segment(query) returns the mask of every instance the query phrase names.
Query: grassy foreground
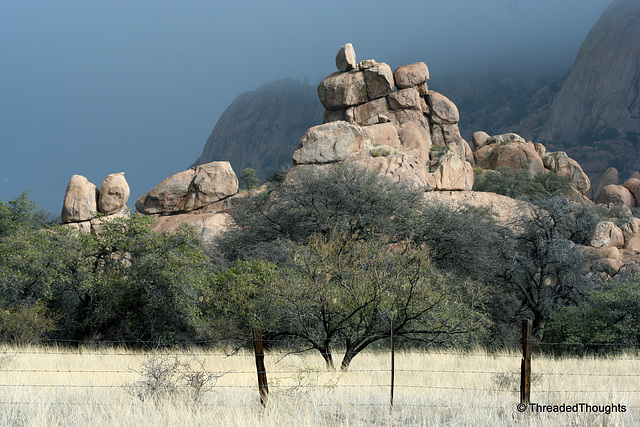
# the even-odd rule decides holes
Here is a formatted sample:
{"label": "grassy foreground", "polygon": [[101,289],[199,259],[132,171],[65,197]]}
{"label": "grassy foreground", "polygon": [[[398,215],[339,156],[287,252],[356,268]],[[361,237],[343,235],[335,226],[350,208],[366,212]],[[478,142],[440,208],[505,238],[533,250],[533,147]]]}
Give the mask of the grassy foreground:
{"label": "grassy foreground", "polygon": [[[356,356],[348,373],[327,372],[321,357],[315,353],[299,355],[267,353],[265,359],[270,391],[267,409],[260,406],[253,354],[246,352],[227,357],[222,351],[160,352],[154,355],[122,349],[70,349],[30,346],[0,348],[0,424],[16,426],[84,425],[165,426],[186,425],[265,426],[342,425],[596,425],[603,426],[640,425],[640,358],[636,355],[601,358],[533,358],[532,401],[542,405],[572,405],[582,403],[593,405],[625,405],[626,412],[598,413],[545,412],[517,411],[520,355],[507,352],[489,356],[480,351],[458,354],[438,352],[396,352],[394,408],[390,410],[390,352],[372,352]],[[181,368],[166,378],[166,389],[150,377],[162,377],[162,369]],[[211,378],[198,392],[197,385]]]}

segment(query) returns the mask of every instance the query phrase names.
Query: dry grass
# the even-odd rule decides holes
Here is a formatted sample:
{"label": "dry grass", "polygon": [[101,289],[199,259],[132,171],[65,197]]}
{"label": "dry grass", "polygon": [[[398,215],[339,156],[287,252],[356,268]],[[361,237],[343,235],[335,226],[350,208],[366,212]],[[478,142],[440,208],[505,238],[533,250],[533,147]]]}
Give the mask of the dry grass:
{"label": "dry grass", "polygon": [[141,370],[149,355],[124,349],[93,350],[89,349],[71,350],[27,346],[0,348],[0,361],[0,424],[16,426],[85,425],[167,426],[182,425],[266,426],[335,425],[585,425],[640,425],[640,358],[636,355],[605,358],[533,358],[533,372],[539,374],[532,385],[532,401],[542,404],[623,404],[627,409],[625,413],[600,414],[586,413],[520,413],[515,409],[519,399],[517,390],[520,356],[514,353],[504,352],[495,356],[487,356],[481,351],[458,354],[431,352],[405,352],[396,354],[396,385],[393,411],[389,408],[390,353],[366,353],[356,357],[347,373],[327,372],[321,357],[314,353],[294,355],[267,354],[265,360],[269,378],[270,394],[268,406],[265,410],[259,404],[254,357],[248,352],[228,357],[222,352],[158,353],[169,360],[197,360],[203,362],[208,373],[225,374],[197,402],[184,386],[179,388],[182,392],[140,400],[129,386],[141,380]]}

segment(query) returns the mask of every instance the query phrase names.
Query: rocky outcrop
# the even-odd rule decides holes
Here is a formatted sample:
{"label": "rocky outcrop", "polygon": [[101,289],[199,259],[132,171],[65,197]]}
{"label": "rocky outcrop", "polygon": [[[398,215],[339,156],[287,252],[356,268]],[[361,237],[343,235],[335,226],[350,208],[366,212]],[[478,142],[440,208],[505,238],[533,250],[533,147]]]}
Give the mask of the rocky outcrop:
{"label": "rocky outcrop", "polygon": [[[446,96],[428,89],[429,70],[426,64],[420,62],[400,67],[392,73],[388,65],[371,59],[359,62],[355,68],[344,67],[342,58],[347,50],[346,44],[338,53],[336,63],[339,71],[325,78],[318,87],[318,97],[326,110],[323,116],[325,124],[310,128],[300,141],[299,145],[293,156],[294,167],[322,166],[326,164],[340,162],[354,162],[396,180],[403,180],[419,187],[426,191],[470,190],[473,185],[473,154],[469,145],[462,137],[458,128],[459,114],[457,107]],[[439,146],[437,150],[432,150],[435,144]]]}
{"label": "rocky outcrop", "polygon": [[636,207],[635,199],[632,193],[625,187],[621,185],[615,185],[611,184],[604,187],[595,201],[597,204],[610,205],[621,204],[629,208]]}
{"label": "rocky outcrop", "polygon": [[484,169],[491,169],[508,168],[522,170],[527,170],[534,174],[543,173],[545,169],[543,161],[533,143],[529,142],[525,142],[522,138],[515,134],[506,134],[492,137],[484,142],[481,147],[476,149],[474,153],[474,157],[476,165]]}
{"label": "rocky outcrop", "polygon": [[[64,225],[77,230],[97,235],[102,228],[103,221],[109,221],[115,218],[130,216],[130,212],[126,206],[130,191],[129,186],[124,177],[124,172],[111,174],[104,179],[100,190],[83,176],[75,174],[70,181],[65,196],[61,218]],[[104,214],[96,218],[97,213]]]}
{"label": "rocky outcrop", "polygon": [[87,178],[81,175],[73,175],[70,180],[66,190],[61,216],[62,223],[67,223],[87,221],[94,217],[98,210],[98,204],[99,192],[96,186],[87,180]]}
{"label": "rocky outcrop", "polygon": [[473,134],[473,141],[475,150],[473,154],[476,166],[486,169],[496,170],[502,168],[507,168],[519,170],[526,170],[533,174],[546,173],[550,171],[567,178],[572,186],[579,196],[577,197],[584,199],[582,195],[590,189],[591,185],[589,178],[584,172],[579,164],[564,152],[548,152],[543,144],[527,142],[520,136],[514,133],[508,133],[491,137],[486,132],[478,131]]}
{"label": "rocky outcrop", "polygon": [[141,197],[136,203],[137,211],[144,214],[168,214],[189,212],[217,202],[238,192],[238,180],[229,162],[221,161],[208,163],[204,165],[193,167],[188,170],[174,175],[165,179],[153,189]]}
{"label": "rocky outcrop", "polygon": [[101,186],[99,195],[98,206],[99,211],[108,215],[116,213],[126,205],[130,195],[130,188],[124,176],[124,172],[111,174],[104,179]]}
{"label": "rocky outcrop", "polygon": [[568,157],[565,152],[559,151],[561,152],[545,153],[543,155],[543,161],[545,168],[559,175],[567,178],[572,186],[582,194],[586,193],[589,189],[591,185],[590,180],[576,161]]}

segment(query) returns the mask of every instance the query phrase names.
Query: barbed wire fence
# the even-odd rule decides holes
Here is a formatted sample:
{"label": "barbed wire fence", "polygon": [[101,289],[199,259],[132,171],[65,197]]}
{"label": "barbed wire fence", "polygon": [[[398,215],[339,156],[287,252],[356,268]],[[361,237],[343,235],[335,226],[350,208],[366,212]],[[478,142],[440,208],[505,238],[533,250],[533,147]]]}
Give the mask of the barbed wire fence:
{"label": "barbed wire fence", "polygon": [[[199,350],[196,354],[187,350],[156,347],[156,351],[131,350],[128,346],[145,344],[152,348],[154,343],[137,341],[103,341],[98,344],[109,347],[57,347],[9,346],[0,352],[0,405],[38,405],[42,403],[35,399],[15,400],[9,391],[18,389],[35,390],[126,390],[130,393],[136,385],[141,386],[140,375],[147,380],[154,374],[144,370],[145,361],[156,360],[157,364],[168,363],[178,370],[173,373],[188,381],[179,382],[174,379],[171,390],[203,393],[215,391],[223,395],[231,390],[255,397],[255,401],[268,407],[270,394],[285,394],[294,390],[317,390],[322,387],[332,391],[353,391],[378,396],[377,402],[348,402],[352,406],[388,406],[392,408],[400,403],[394,400],[394,392],[418,393],[423,391],[440,392],[502,393],[515,403],[528,405],[534,400],[556,395],[600,394],[606,398],[626,396],[640,397],[640,362],[637,344],[615,343],[589,343],[588,345],[612,346],[627,349],[626,356],[616,356],[616,360],[628,362],[626,372],[557,372],[532,369],[532,359],[557,359],[553,352],[542,350],[560,346],[582,346],[586,344],[546,343],[535,342],[531,338],[531,321],[522,322],[522,337],[520,342],[509,343],[520,350],[507,353],[474,352],[446,349],[436,349],[438,355],[462,356],[468,358],[500,358],[502,369],[451,369],[408,366],[396,367],[397,361],[392,337],[390,349],[373,350],[363,354],[383,354],[390,365],[368,369],[354,368],[338,375],[362,375],[360,383],[344,383],[330,378],[324,383],[309,378],[332,373],[321,369],[304,368],[268,370],[267,366],[300,353],[293,351],[264,351],[264,343],[277,344],[285,341],[278,339],[263,339],[259,327],[252,330],[253,352],[229,352]],[[11,367],[13,360],[25,356],[72,356],[113,356],[123,358],[121,365],[136,362],[144,367],[107,369],[85,368],[65,369],[50,367]],[[541,376],[559,378],[588,377],[598,379],[627,379],[628,388],[539,388],[536,383]],[[437,381],[429,383],[429,375],[462,376],[469,378],[484,377],[480,385],[450,385]],[[242,360],[242,368],[213,371],[204,367],[199,355],[211,360]],[[46,401],[46,405],[109,405],[103,402]],[[127,377],[124,383],[109,384],[99,381],[110,376]],[[73,382],[74,375],[94,376],[96,381],[85,383]],[[446,406],[446,404],[401,402],[400,406]],[[197,405],[235,405],[219,400],[213,403],[198,398]],[[216,342],[194,341],[181,344],[205,347]],[[144,399],[138,394],[139,399],[131,399],[131,405],[145,405]],[[244,380],[219,383],[219,379],[226,376]],[[34,374],[39,381],[26,381],[21,375]],[[73,340],[55,340],[59,344],[83,344]],[[58,381],[47,377],[62,373],[66,381]],[[410,382],[397,382],[399,376],[410,378]],[[251,361],[245,359],[255,359],[255,370],[249,367]],[[412,381],[418,376],[425,381],[421,382]],[[156,371],[168,367],[155,366]],[[253,385],[248,380],[252,375],[254,379]],[[144,386],[153,388],[154,384],[148,383]],[[519,378],[518,388],[513,386]],[[533,352],[534,347],[542,351]]]}

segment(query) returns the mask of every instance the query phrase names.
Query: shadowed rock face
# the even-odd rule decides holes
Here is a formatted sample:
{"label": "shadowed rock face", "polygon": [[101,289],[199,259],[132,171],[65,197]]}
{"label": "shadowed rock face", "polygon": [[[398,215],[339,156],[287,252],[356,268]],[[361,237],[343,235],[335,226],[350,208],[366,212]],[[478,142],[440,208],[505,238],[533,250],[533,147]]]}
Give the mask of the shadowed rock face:
{"label": "shadowed rock face", "polygon": [[640,4],[637,0],[617,0],[609,6],[591,30],[583,43],[571,72],[551,107],[550,118],[544,128],[542,136],[548,140],[565,140],[569,142],[579,142],[585,137],[585,132],[592,133],[599,128],[609,127],[623,134],[633,131],[640,131]]}
{"label": "shadowed rock face", "polygon": [[290,78],[266,84],[255,90],[240,95],[225,111],[216,124],[200,156],[193,166],[223,159],[230,162],[234,170],[239,172],[246,168],[256,169],[256,175],[261,178],[269,175],[278,168],[291,165],[291,154],[297,149],[300,139],[310,127],[322,123],[323,108],[318,100],[316,87]]}

